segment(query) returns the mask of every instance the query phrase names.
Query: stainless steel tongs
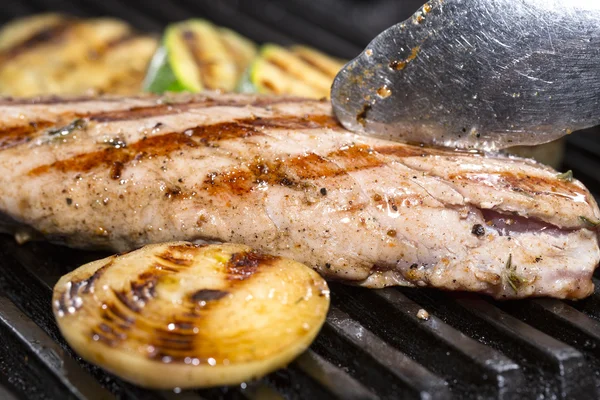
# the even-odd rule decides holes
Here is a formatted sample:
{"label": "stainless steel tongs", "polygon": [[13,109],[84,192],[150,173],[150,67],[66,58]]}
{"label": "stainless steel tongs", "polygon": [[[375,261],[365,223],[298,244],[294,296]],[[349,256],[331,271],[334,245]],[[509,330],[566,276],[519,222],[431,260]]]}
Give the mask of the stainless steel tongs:
{"label": "stainless steel tongs", "polygon": [[600,124],[600,0],[430,0],[409,20],[391,27],[376,37],[360,55],[345,66],[335,79],[331,94],[334,111],[345,127],[353,131],[399,141],[491,150],[517,145],[532,145],[547,142],[579,129]]}

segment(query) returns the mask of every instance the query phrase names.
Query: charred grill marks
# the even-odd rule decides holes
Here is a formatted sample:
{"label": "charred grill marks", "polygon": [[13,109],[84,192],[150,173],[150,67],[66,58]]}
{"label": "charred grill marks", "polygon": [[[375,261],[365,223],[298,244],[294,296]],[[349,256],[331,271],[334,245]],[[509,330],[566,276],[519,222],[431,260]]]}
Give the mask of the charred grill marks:
{"label": "charred grill marks", "polygon": [[[193,260],[186,254],[190,253],[196,249],[203,247],[203,245],[195,245],[191,246],[173,246],[169,247],[166,251],[156,256],[161,260],[173,264],[178,267],[188,267],[193,264]],[[164,266],[161,267],[165,268]]]}
{"label": "charred grill marks", "polygon": [[108,111],[94,114],[89,116],[89,119],[96,122],[111,122],[131,120],[135,120],[159,116],[176,114],[193,108],[215,106],[214,102],[209,100],[204,101],[166,104],[165,103],[148,106],[133,107],[128,109],[122,110]]}
{"label": "charred grill marks", "polygon": [[511,190],[511,191],[520,193],[526,196],[540,195],[541,194],[574,197],[585,196],[582,190],[573,183],[562,180],[556,179],[556,177],[538,176],[523,175],[523,174],[510,171],[504,171],[497,173],[475,173],[466,172],[459,175],[455,174],[448,177],[451,180],[459,181],[463,180],[479,182],[491,186],[496,186]]}
{"label": "charred grill marks", "polygon": [[146,138],[122,148],[111,147],[96,151],[79,155],[35,168],[30,171],[28,175],[35,176],[53,171],[66,172],[86,172],[102,166],[109,166],[110,175],[111,179],[120,179],[123,171],[127,164],[135,160],[160,156],[167,157],[172,153],[187,147],[208,146],[213,146],[222,141],[260,135],[263,128],[278,129],[290,129],[290,127],[303,127],[307,129],[315,129],[330,125],[332,117],[326,116],[317,116],[307,117],[285,116],[287,117],[263,118],[248,118],[235,121],[199,126],[179,132],[171,132]]}
{"label": "charred grill marks", "polygon": [[33,34],[23,41],[22,41],[0,53],[0,62],[4,62],[9,59],[14,58],[36,47],[63,39],[66,35],[74,26],[73,20],[69,19],[64,19],[55,24],[41,29]]}
{"label": "charred grill marks", "polygon": [[[129,121],[166,115],[172,115],[192,109],[227,106],[228,107],[241,107],[250,106],[263,107],[280,103],[287,103],[307,101],[303,99],[289,98],[272,99],[268,98],[258,98],[248,102],[232,100],[220,100],[208,98],[201,98],[184,102],[170,103],[164,99],[157,99],[157,104],[94,113],[86,112],[73,112],[61,114],[56,120],[34,120],[25,125],[17,125],[7,126],[0,129],[0,151],[26,143],[47,128],[64,126],[70,122],[78,120],[102,123],[122,121]],[[316,116],[283,118],[261,118],[241,120],[248,128],[257,128],[308,129],[329,127],[333,128],[339,126],[338,122],[331,116],[323,115]],[[69,99],[64,99],[56,97],[45,97],[36,99],[8,99],[0,100],[0,106],[14,106],[34,104],[43,105],[98,101],[95,97],[81,97]],[[110,98],[102,98],[103,102],[117,101]],[[199,125],[198,129],[205,128]]]}
{"label": "charred grill marks", "polygon": [[194,303],[204,303],[215,300],[218,300],[230,294],[226,291],[213,289],[202,289],[195,292],[190,296],[190,300]]}
{"label": "charred grill marks", "polygon": [[113,265],[114,261],[112,260],[106,264],[102,267],[97,270],[96,271],[96,272],[87,279],[87,284],[84,289],[83,292],[85,294],[92,292],[94,289],[94,285],[96,280],[101,277],[103,273]]}
{"label": "charred grill marks", "polygon": [[53,122],[40,120],[26,125],[10,126],[0,130],[0,150],[11,148],[31,141],[32,135],[42,129],[52,126]]}
{"label": "charred grill marks", "polygon": [[[202,49],[200,45],[200,42],[194,32],[190,30],[186,30],[182,32],[181,38],[183,42],[187,48],[193,59],[198,69],[200,76],[200,81],[204,83],[211,81],[210,72],[210,68],[213,64],[213,63],[205,61],[202,55]],[[214,89],[213,87],[208,89]]]}
{"label": "charred grill marks", "polygon": [[226,267],[227,268],[228,280],[241,281],[251,278],[254,274],[258,272],[260,267],[271,265],[273,261],[278,260],[278,257],[263,254],[252,251],[250,252],[237,253],[233,254]]}
{"label": "charred grill marks", "polygon": [[317,115],[293,116],[287,116],[268,118],[263,118],[259,117],[247,120],[249,125],[261,128],[286,129],[308,129],[331,128],[338,128],[341,126],[336,119],[329,115]]}
{"label": "charred grill marks", "polygon": [[[269,160],[257,160],[246,167],[236,167],[225,171],[209,173],[203,183],[203,188],[211,195],[221,194],[242,196],[261,184],[280,185],[296,190],[304,190],[312,188],[311,181],[344,175],[348,172],[379,167],[385,164],[384,160],[369,147],[360,145],[349,145],[330,153],[324,157],[311,153],[287,159]],[[343,168],[340,163],[347,165]]]}
{"label": "charred grill marks", "polygon": [[136,34],[133,32],[126,32],[126,33],[109,41],[100,47],[88,51],[88,56],[92,58],[97,59],[104,57],[109,51],[117,48],[120,46],[125,45],[132,41],[141,37],[141,35]]}
{"label": "charred grill marks", "polygon": [[242,107],[251,106],[262,107],[270,105],[306,101],[303,99],[287,98],[269,99],[263,99],[259,98],[252,101],[244,101],[224,99],[205,98],[199,99],[194,99],[182,102],[171,102],[166,98],[159,98],[156,105],[133,107],[123,110],[116,110],[97,113],[87,116],[92,120],[98,122],[110,122],[141,119],[159,116],[177,114],[188,110],[195,109],[217,107]]}
{"label": "charred grill marks", "polygon": [[95,271],[91,276],[86,279],[70,282],[68,290],[65,290],[60,296],[58,302],[58,312],[63,314],[76,312],[82,305],[80,296],[94,292],[94,287],[95,281],[113,264],[112,260]]}
{"label": "charred grill marks", "polygon": [[[114,300],[103,303],[100,311],[101,321],[90,330],[91,339],[112,347],[119,347],[130,341],[145,345],[150,349],[147,354],[147,358],[166,363],[205,363],[209,357],[219,357],[212,349],[203,349],[199,347],[202,334],[202,323],[204,314],[229,295],[231,289],[254,276],[280,258],[251,251],[247,251],[233,254],[224,261],[227,275],[228,289],[205,288],[189,293],[184,299],[182,310],[176,314],[157,321],[143,311],[153,301],[158,301],[156,289],[163,279],[177,279],[176,275],[193,266],[193,257],[202,245],[183,244],[170,247],[156,256],[162,263],[155,263],[129,283],[129,288],[122,290],[112,290]],[[92,282],[104,271],[112,265],[111,261],[84,282]],[[79,288],[70,287],[67,292],[79,292]]]}
{"label": "charred grill marks", "polygon": [[[143,308],[156,297],[156,286],[163,277],[175,275],[192,264],[187,260],[183,260],[168,249],[160,258],[177,265],[176,267],[170,267],[159,264],[152,265],[150,269],[140,274],[137,279],[131,282],[129,290],[113,290],[114,302],[105,303],[101,314],[102,322],[91,330],[93,340],[99,340],[112,347],[117,346],[128,337],[126,333],[134,324],[147,325],[143,315]],[[168,340],[171,331],[152,327],[151,331],[155,332],[158,342],[165,335]]]}

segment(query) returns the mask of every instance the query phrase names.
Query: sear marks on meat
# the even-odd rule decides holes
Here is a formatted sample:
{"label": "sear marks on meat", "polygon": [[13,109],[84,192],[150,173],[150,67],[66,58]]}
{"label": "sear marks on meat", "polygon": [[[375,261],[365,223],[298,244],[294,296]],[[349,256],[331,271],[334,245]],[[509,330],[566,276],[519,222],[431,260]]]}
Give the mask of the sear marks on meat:
{"label": "sear marks on meat", "polygon": [[593,293],[592,274],[600,257],[595,223],[600,219],[600,212],[590,193],[579,181],[560,179],[555,171],[529,160],[400,144],[355,135],[338,125],[328,103],[294,98],[209,94],[150,97],[50,98],[0,101],[0,206],[3,229],[23,239],[35,235],[74,247],[127,251],[147,243],[180,240],[245,243],[261,251],[297,260],[317,269],[325,277],[370,287],[401,285],[481,292],[499,298],[546,296],[576,299]]}

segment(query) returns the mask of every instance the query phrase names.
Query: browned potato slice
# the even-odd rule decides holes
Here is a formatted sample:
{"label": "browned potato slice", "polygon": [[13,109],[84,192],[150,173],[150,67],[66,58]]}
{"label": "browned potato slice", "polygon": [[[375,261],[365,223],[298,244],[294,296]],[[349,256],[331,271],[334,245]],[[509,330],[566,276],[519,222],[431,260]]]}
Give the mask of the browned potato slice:
{"label": "browned potato slice", "polygon": [[157,46],[157,39],[149,35],[138,34],[125,22],[110,18],[82,19],[54,14],[43,14],[13,21],[0,29],[0,94],[13,96],[66,95],[97,93],[134,94],[139,93],[148,63]]}
{"label": "browned potato slice", "polygon": [[300,45],[294,45],[290,49],[294,55],[323,73],[333,80],[337,74],[345,64],[345,61],[334,58],[308,46]]}
{"label": "browned potato slice", "polygon": [[67,23],[67,17],[56,13],[45,13],[16,19],[3,25],[0,31],[0,52],[7,50],[35,37],[41,33],[48,35],[52,33],[51,30],[58,28],[62,24]]}
{"label": "browned potato slice", "polygon": [[128,254],[115,256],[87,264],[61,278],[54,289],[53,308],[60,329],[68,342],[84,359],[97,364],[128,381],[150,388],[183,388],[235,384],[264,375],[288,363],[308,347],[322,326],[329,306],[329,292],[325,281],[313,270],[298,262],[254,252],[248,246],[229,244],[201,246],[182,241],[148,246]]}
{"label": "browned potato slice", "polygon": [[286,48],[273,44],[264,44],[261,49],[259,56],[255,58],[239,85],[238,90],[242,92],[276,94],[287,94],[312,98],[329,98],[330,89],[337,72],[343,67],[344,62],[306,46],[294,46]]}

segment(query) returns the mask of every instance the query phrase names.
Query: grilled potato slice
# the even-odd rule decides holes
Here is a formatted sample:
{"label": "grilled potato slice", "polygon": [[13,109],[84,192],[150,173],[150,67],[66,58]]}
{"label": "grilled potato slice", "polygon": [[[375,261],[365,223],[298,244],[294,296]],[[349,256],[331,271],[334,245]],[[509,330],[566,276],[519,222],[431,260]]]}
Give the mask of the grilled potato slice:
{"label": "grilled potato slice", "polygon": [[182,91],[199,92],[205,89],[231,91],[235,89],[242,74],[256,54],[256,47],[253,42],[230,30],[219,27],[207,21],[199,19],[193,19],[170,25],[166,30],[161,48],[155,53],[147,73],[144,85],[145,90],[156,93],[162,93],[166,91]]}
{"label": "grilled potato slice", "polygon": [[345,61],[334,58],[308,46],[300,45],[290,46],[290,51],[304,62],[309,64],[324,74],[330,79],[333,80],[337,74],[345,64]]}
{"label": "grilled potato slice", "polygon": [[37,34],[42,33],[54,28],[67,21],[67,17],[56,13],[46,13],[29,16],[11,21],[4,25],[0,31],[0,51],[4,51],[35,36]]}
{"label": "grilled potato slice", "polygon": [[313,98],[328,98],[333,80],[345,63],[306,46],[293,46],[288,49],[274,44],[266,44],[261,48],[259,56],[253,62],[239,87],[239,91],[244,92],[294,95]]}
{"label": "grilled potato slice", "polygon": [[68,342],[84,359],[97,364],[128,381],[150,388],[184,388],[234,384],[264,375],[288,363],[308,347],[322,326],[329,306],[329,292],[325,281],[313,270],[297,262],[258,253],[243,245],[195,245],[184,241],[147,246],[127,254],[114,256],[87,264],[62,277],[54,288],[53,308],[60,330]]}
{"label": "grilled potato slice", "polygon": [[106,18],[82,19],[55,14],[45,14],[14,21],[0,29],[0,94],[15,96],[56,95],[96,93],[134,94],[139,92],[149,61],[157,46],[157,40],[151,36],[137,34],[128,24],[116,19]]}

